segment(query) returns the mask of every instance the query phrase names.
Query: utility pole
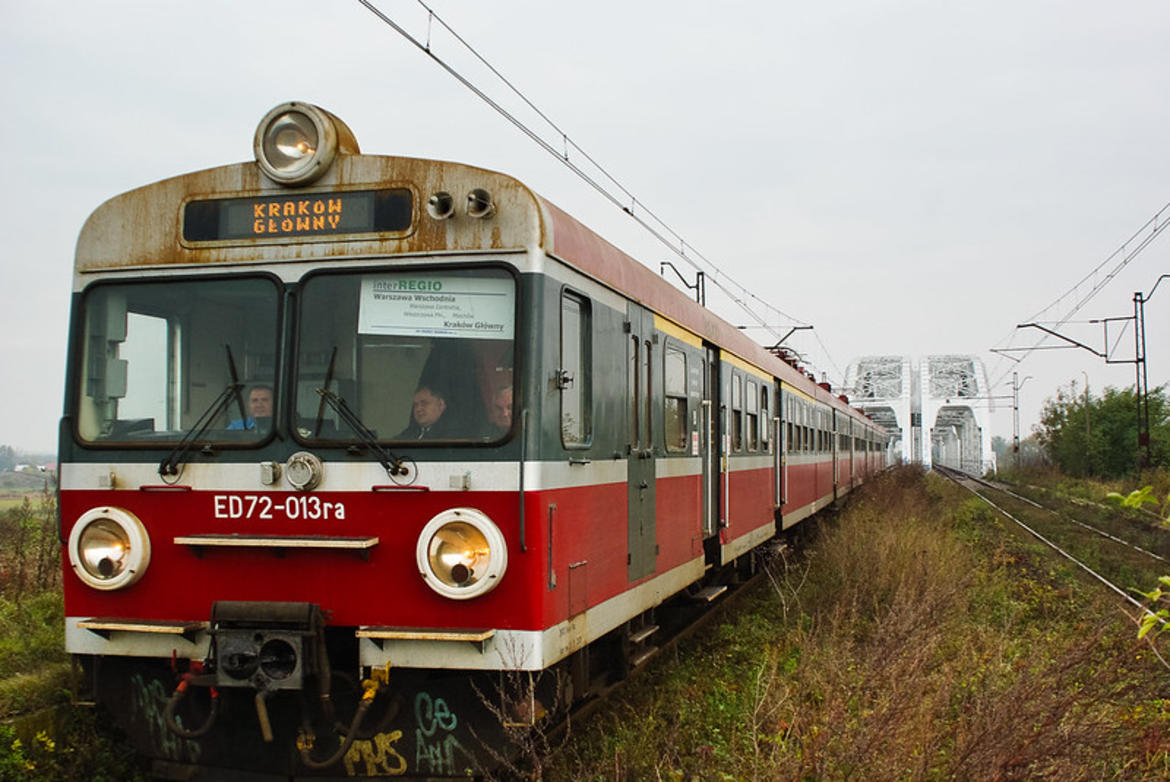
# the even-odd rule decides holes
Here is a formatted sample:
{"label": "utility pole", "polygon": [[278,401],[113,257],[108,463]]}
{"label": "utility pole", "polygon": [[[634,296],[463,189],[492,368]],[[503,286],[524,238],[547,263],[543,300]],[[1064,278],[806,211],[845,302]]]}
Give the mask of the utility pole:
{"label": "utility pole", "polygon": [[1144,296],[1140,291],[1134,293],[1134,303],[1136,370],[1135,394],[1137,398],[1138,410],[1138,436],[1139,448],[1144,449],[1144,460],[1139,450],[1139,468],[1152,466],[1152,451],[1150,433],[1150,423],[1147,368],[1146,363],[1146,331],[1144,317],[1144,304],[1151,299],[1161,281],[1170,277],[1170,273],[1159,276],[1150,292]]}
{"label": "utility pole", "polygon": [[[1145,351],[1144,298],[1140,291],[1134,293],[1135,329],[1136,378],[1135,383],[1135,394],[1137,398],[1138,438],[1139,449],[1144,448],[1144,460],[1139,450],[1139,468],[1148,468],[1152,462],[1150,435],[1148,390]],[[1166,276],[1162,275],[1157,282]]]}
{"label": "utility pole", "polygon": [[1087,372],[1082,371],[1085,380],[1084,399],[1084,404],[1086,423],[1086,439],[1085,444],[1086,470],[1087,474],[1092,475],[1091,433],[1090,414],[1090,404],[1089,381]]}
{"label": "utility pole", "polygon": [[1019,415],[1019,389],[1033,376],[1026,376],[1023,381],[1018,381],[1018,372],[1013,372],[1013,380],[1012,384],[1013,394],[1013,450],[1015,466],[1017,470],[1020,468],[1020,439],[1019,430],[1020,426]]}
{"label": "utility pole", "polygon": [[[1150,292],[1144,295],[1139,291],[1134,293],[1134,315],[1130,317],[1116,317],[1089,321],[1103,324],[1103,340],[1104,350],[1100,351],[1052,330],[1038,323],[1019,324],[1016,329],[1034,328],[1069,343],[1066,347],[1076,347],[1084,349],[1105,360],[1106,364],[1123,363],[1134,363],[1136,371],[1135,394],[1137,398],[1138,462],[1139,469],[1152,465],[1152,452],[1150,438],[1148,386],[1146,366],[1146,341],[1144,315],[1144,304],[1150,300],[1161,281],[1170,278],[1170,274],[1161,274]],[[1135,358],[1116,360],[1109,357],[1109,323],[1132,321],[1135,328]],[[1086,375],[1086,416],[1087,412],[1087,379]],[[1033,348],[1024,348],[1020,350],[1030,350]]]}

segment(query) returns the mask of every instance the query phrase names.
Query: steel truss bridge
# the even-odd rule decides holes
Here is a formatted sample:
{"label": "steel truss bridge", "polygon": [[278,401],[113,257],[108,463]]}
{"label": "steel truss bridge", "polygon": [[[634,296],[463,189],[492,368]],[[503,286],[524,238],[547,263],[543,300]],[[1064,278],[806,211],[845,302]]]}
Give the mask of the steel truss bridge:
{"label": "steel truss bridge", "polygon": [[908,356],[864,356],[851,363],[846,370],[846,391],[852,403],[892,433],[892,455],[895,460],[922,464],[928,468],[935,464],[979,476],[995,467],[995,457],[991,447],[990,428],[982,424],[995,407],[989,390],[985,366],[980,358],[970,355],[928,355],[917,361]]}

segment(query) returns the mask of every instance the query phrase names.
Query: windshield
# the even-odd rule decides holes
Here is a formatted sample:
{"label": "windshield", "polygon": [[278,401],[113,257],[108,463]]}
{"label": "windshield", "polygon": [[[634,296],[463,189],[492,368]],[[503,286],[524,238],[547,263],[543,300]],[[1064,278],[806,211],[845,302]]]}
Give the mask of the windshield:
{"label": "windshield", "polygon": [[272,278],[238,277],[228,280],[176,280],[93,286],[84,294],[84,335],[80,352],[78,408],[73,412],[81,441],[106,444],[177,442],[194,427],[207,423],[199,442],[256,442],[268,436],[275,403],[276,360],[280,291]]}
{"label": "windshield", "polygon": [[[355,426],[338,414],[336,400],[342,400],[357,420],[380,441],[498,441],[507,436],[512,427],[515,281],[503,268],[475,268],[315,275],[304,284],[299,325],[295,406],[299,436],[308,439],[359,441]],[[323,399],[322,388],[330,391],[330,399]]]}

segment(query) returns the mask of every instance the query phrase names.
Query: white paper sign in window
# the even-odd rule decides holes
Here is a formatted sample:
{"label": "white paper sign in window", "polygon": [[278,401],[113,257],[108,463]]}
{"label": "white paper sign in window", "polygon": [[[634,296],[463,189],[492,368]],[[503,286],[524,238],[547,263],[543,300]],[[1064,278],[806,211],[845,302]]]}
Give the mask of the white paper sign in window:
{"label": "white paper sign in window", "polygon": [[361,334],[487,339],[512,339],[514,330],[514,282],[510,276],[473,276],[423,272],[414,274],[372,275],[362,279],[358,329]]}

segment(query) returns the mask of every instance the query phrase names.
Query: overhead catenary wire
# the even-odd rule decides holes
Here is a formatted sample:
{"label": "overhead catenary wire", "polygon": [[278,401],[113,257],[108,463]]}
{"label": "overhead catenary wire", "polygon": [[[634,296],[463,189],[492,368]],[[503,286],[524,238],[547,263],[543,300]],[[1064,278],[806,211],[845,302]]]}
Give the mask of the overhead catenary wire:
{"label": "overhead catenary wire", "polygon": [[[1108,286],[1126,266],[1153,242],[1170,223],[1170,201],[1154,213],[1151,217],[1116,249],[1071,287],[1046,306],[1028,318],[1027,322],[1041,322],[1041,317],[1072,297],[1091,280],[1095,279],[1108,264],[1117,261],[1075,304],[1055,321],[1042,321],[1056,329],[1074,322],[1073,318],[1092,300]],[[1028,347],[1019,349],[1024,353],[1000,373],[991,385],[992,390],[999,387],[1017,366],[1035,351],[1043,348],[1044,343],[1051,338],[1044,334]],[[1000,342],[1000,346],[1010,346],[1019,331],[1014,330]],[[1120,343],[1120,335],[1115,345]]]}
{"label": "overhead catenary wire", "polygon": [[[779,339],[780,334],[772,323],[776,319],[756,311],[760,308],[798,326],[810,324],[781,310],[735,280],[649,208],[592,156],[581,147],[556,123],[422,0],[415,0],[427,14],[427,31],[425,41],[418,38],[368,0],[357,0],[369,11],[432,60],[441,68],[540,147],[558,160],[605,199],[623,211],[652,236],[696,271],[702,271],[708,280],[761,327]],[[452,64],[437,54],[432,45],[431,32],[433,23],[437,23],[553,131],[552,141],[535,130],[456,69]],[[586,162],[597,174],[591,173],[573,159],[576,155]],[[818,340],[829,362],[842,374],[818,336]]]}

